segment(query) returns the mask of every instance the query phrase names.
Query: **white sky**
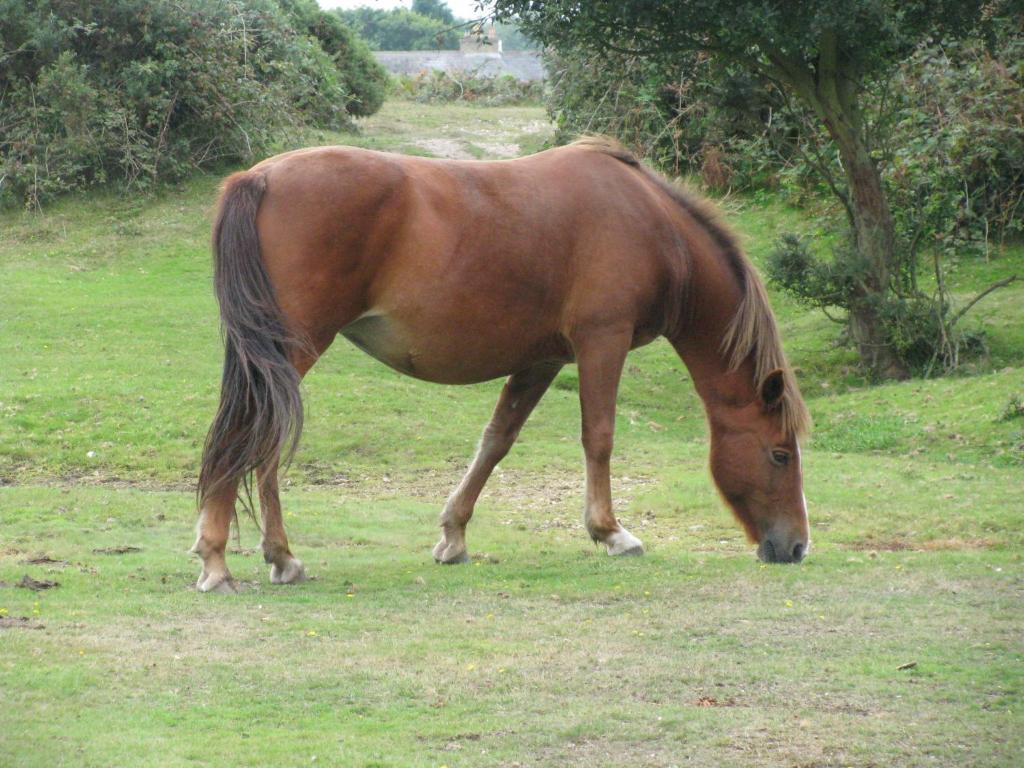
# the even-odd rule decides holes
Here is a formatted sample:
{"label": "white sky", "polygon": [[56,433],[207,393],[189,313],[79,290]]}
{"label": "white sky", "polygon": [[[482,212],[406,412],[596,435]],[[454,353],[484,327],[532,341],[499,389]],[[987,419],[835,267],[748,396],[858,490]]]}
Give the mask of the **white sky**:
{"label": "white sky", "polygon": [[[374,8],[387,9],[401,6],[411,7],[413,0],[318,0],[319,5],[324,9],[341,8],[349,9],[361,6],[368,6]],[[479,4],[478,0],[446,0],[447,4],[457,18],[464,19],[478,18],[481,14],[477,9]],[[488,6],[492,4],[488,2]]]}

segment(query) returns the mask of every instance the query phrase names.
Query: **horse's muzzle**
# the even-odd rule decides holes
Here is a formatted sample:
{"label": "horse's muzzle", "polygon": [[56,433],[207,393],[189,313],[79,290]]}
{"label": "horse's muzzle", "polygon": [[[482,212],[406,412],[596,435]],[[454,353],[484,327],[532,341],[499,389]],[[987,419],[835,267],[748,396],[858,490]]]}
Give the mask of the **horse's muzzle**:
{"label": "horse's muzzle", "polygon": [[766,536],[758,546],[757,554],[760,560],[766,563],[800,563],[807,553],[807,545],[804,541],[790,542],[781,542]]}

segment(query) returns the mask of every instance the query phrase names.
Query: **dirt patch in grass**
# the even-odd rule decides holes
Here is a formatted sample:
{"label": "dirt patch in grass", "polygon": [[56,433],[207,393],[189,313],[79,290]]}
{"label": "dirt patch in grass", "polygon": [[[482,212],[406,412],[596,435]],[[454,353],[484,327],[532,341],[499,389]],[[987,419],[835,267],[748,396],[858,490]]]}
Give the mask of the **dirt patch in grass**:
{"label": "dirt patch in grass", "polygon": [[471,160],[476,158],[467,150],[464,142],[455,139],[439,138],[432,138],[413,141],[413,145],[430,153],[435,156],[440,158],[464,160]]}
{"label": "dirt patch in grass", "polygon": [[519,144],[506,142],[482,142],[476,141],[475,145],[484,151],[487,155],[499,158],[517,158],[521,153],[521,148]]}
{"label": "dirt patch in grass", "polygon": [[56,559],[52,558],[47,555],[43,555],[26,559],[22,562],[25,564],[32,565],[50,565],[60,567],[62,568],[70,565],[69,561]]}
{"label": "dirt patch in grass", "polygon": [[116,555],[140,552],[143,550],[139,547],[128,545],[116,546],[92,549],[92,552],[96,554]]}
{"label": "dirt patch in grass", "polygon": [[935,539],[924,541],[915,541],[904,538],[893,538],[889,539],[868,539],[856,541],[843,545],[843,548],[859,551],[874,552],[885,551],[889,552],[900,551],[954,551],[990,549],[999,546],[998,542],[989,538],[981,538],[971,539],[953,538]]}
{"label": "dirt patch in grass", "polygon": [[[556,528],[582,529],[579,514],[567,519],[565,513],[569,507],[582,510],[586,478],[583,472],[541,472],[522,470],[505,470],[498,466],[480,495],[479,503],[500,511],[504,525],[527,525],[532,531]],[[313,486],[326,486],[341,489],[345,497],[355,500],[391,498],[409,498],[441,506],[456,487],[466,468],[459,463],[448,469],[414,471],[405,473],[358,476],[320,473],[314,465],[301,468]],[[627,508],[640,490],[656,483],[656,478],[642,475],[612,477],[612,493],[617,511]],[[653,522],[654,515],[649,514],[631,522],[641,528]]]}
{"label": "dirt patch in grass", "polygon": [[158,480],[147,478],[132,479],[114,475],[107,475],[98,471],[88,474],[71,474],[56,476],[38,476],[26,475],[19,479],[11,477],[4,482],[4,487],[31,486],[73,489],[83,487],[99,487],[117,490],[136,490],[162,492],[184,492],[193,493],[196,487],[195,481],[175,480]]}
{"label": "dirt patch in grass", "polygon": [[54,588],[59,586],[59,582],[51,580],[39,580],[35,579],[26,573],[16,586],[36,591],[40,591]]}

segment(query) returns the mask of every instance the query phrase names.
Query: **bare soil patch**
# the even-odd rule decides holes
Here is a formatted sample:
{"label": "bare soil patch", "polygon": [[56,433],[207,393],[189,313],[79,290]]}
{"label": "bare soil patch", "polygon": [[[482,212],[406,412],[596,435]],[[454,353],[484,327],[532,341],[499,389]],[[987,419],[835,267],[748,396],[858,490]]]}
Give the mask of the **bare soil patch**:
{"label": "bare soil patch", "polygon": [[96,554],[116,555],[139,552],[143,550],[139,547],[128,545],[123,545],[119,546],[92,549],[92,552]]}
{"label": "bare soil patch", "polygon": [[471,160],[476,158],[466,149],[464,142],[455,139],[439,138],[431,138],[429,139],[421,139],[413,142],[413,145],[428,152],[437,157],[449,159],[466,160]]}
{"label": "bare soil patch", "polygon": [[26,573],[16,586],[36,591],[40,591],[54,588],[59,586],[59,582],[52,580],[39,580],[35,579]]}

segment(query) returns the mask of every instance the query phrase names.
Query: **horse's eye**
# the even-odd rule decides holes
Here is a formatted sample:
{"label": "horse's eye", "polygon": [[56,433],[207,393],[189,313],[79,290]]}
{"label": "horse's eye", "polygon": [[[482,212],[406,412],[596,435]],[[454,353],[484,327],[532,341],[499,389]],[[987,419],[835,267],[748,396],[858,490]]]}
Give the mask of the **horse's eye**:
{"label": "horse's eye", "polygon": [[771,461],[778,466],[787,466],[790,460],[790,452],[776,449],[771,452]]}

